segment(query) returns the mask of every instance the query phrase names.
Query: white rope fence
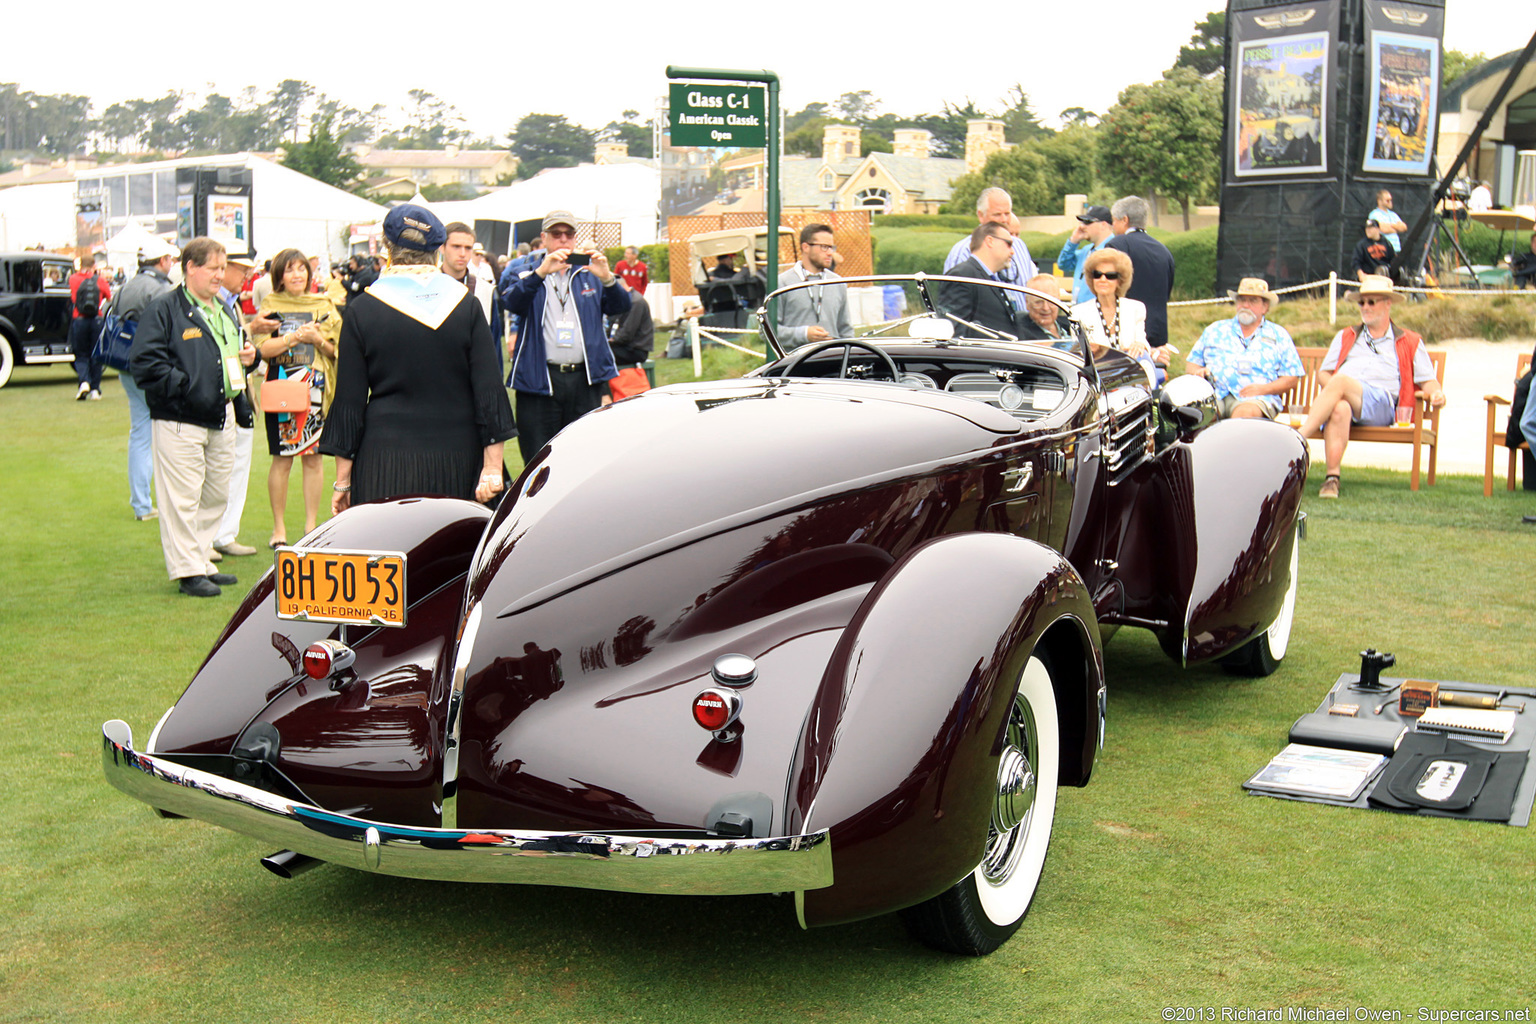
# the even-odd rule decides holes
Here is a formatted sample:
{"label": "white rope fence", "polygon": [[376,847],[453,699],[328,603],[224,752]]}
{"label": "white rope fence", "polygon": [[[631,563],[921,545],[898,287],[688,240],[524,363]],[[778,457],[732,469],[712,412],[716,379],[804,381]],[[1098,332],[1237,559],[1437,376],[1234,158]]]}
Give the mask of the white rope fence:
{"label": "white rope fence", "polygon": [[755,329],[731,328],[721,326],[701,327],[694,316],[686,319],[688,339],[692,353],[695,378],[703,375],[700,340],[706,340],[767,361],[770,357],[766,351],[760,351],[733,343],[720,336],[724,334],[749,335],[759,334]]}
{"label": "white rope fence", "polygon": [[[1330,272],[1328,278],[1281,288],[1274,289],[1276,295],[1327,288],[1329,300],[1329,320],[1331,324],[1337,322],[1337,309],[1340,287],[1357,288],[1357,282],[1340,279],[1336,272]],[[1407,286],[1394,286],[1397,292],[1442,296],[1460,295],[1477,296],[1504,295],[1536,297],[1536,290],[1449,288],[1443,287],[1424,288]],[[1168,307],[1187,307],[1229,303],[1233,300],[1228,296],[1205,299],[1183,300],[1168,303]]]}

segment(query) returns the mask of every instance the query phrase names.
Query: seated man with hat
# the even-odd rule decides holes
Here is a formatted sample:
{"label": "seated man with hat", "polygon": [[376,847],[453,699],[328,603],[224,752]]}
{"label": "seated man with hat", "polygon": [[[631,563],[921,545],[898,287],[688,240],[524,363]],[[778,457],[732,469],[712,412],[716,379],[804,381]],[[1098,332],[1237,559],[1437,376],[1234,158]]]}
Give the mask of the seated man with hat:
{"label": "seated man with hat", "polygon": [[1204,330],[1186,360],[1186,371],[1206,377],[1215,389],[1223,418],[1274,418],[1281,410],[1282,396],[1299,381],[1304,371],[1293,341],[1286,329],[1265,319],[1279,299],[1262,278],[1242,278],[1234,295],[1235,316],[1211,324]]}
{"label": "seated man with hat", "polygon": [[1326,499],[1339,497],[1341,463],[1351,425],[1382,426],[1393,424],[1399,409],[1412,410],[1418,391],[1435,409],[1444,406],[1446,399],[1420,335],[1397,327],[1391,320],[1391,305],[1400,297],[1387,277],[1366,275],[1357,291],[1346,297],[1360,305],[1362,324],[1338,332],[1316,374],[1319,388],[1300,431],[1305,439],[1321,432],[1325,443],[1325,480],[1318,495]]}

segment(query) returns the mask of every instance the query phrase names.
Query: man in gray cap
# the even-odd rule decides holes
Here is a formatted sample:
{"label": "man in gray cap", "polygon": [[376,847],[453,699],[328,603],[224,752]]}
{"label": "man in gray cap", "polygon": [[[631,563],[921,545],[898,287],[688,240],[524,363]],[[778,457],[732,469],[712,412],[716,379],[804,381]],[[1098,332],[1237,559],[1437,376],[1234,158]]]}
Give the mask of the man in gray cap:
{"label": "man in gray cap", "polygon": [[1091,301],[1093,294],[1083,275],[1083,266],[1088,255],[1104,246],[1113,235],[1111,211],[1106,206],[1086,206],[1076,218],[1077,224],[1056,260],[1057,267],[1063,272],[1072,272],[1074,292],[1073,304]]}
{"label": "man in gray cap", "polygon": [[607,395],[606,382],[618,374],[602,325],[602,315],[617,317],[627,312],[631,301],[600,249],[577,246],[576,217],[567,211],[555,210],[544,216],[541,236],[542,262],[523,271],[505,292],[508,310],[519,318],[521,325],[513,357],[511,382],[515,392],[519,447],[525,464],[566,425],[600,406]]}

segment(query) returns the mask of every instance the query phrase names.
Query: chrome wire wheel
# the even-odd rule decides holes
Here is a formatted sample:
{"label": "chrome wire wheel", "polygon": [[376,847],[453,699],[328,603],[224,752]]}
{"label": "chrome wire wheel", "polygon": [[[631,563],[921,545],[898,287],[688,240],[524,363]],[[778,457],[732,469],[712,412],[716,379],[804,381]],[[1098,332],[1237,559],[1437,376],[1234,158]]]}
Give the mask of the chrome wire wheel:
{"label": "chrome wire wheel", "polygon": [[899,913],[911,933],[929,946],[964,955],[985,955],[995,950],[1019,928],[1037,891],[1053,828],[1059,772],[1060,741],[1053,674],[1048,659],[1038,650],[1028,661],[1019,679],[1003,738],[1003,748],[992,789],[992,812],[976,868],[941,894]]}

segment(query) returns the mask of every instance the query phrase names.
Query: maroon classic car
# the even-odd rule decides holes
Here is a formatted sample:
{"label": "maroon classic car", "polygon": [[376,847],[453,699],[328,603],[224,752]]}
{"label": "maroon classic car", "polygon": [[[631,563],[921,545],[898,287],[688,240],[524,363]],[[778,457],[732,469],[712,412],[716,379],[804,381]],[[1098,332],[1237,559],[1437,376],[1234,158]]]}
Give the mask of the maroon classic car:
{"label": "maroon classic car", "polygon": [[784,893],[803,927],[898,912],[918,939],[961,954],[989,953],[1017,929],[1036,894],[1061,786],[1086,785],[1102,738],[1107,695],[1100,641],[1121,626],[1152,630],[1171,659],[1265,675],[1284,656],[1292,615],[1306,448],[1295,432],[1270,422],[1215,421],[1209,385],[1190,377],[1154,390],[1147,367],[1117,352],[1029,343],[943,313],[942,288],[992,286],[921,277],[847,280],[858,335],[783,351],[773,324],[787,292],[771,297],[762,332],[780,356],[748,378],[664,387],[597,411],[562,431],[527,467],[496,512],[459,500],[420,497],[352,508],[276,555],[182,695],[138,748],[126,722],[104,724],[104,768],[112,784],[171,816],[199,817],[282,849],[263,862],[286,877],[320,861],[400,876],[684,894]]}

